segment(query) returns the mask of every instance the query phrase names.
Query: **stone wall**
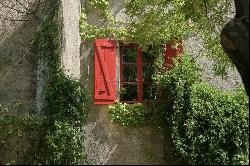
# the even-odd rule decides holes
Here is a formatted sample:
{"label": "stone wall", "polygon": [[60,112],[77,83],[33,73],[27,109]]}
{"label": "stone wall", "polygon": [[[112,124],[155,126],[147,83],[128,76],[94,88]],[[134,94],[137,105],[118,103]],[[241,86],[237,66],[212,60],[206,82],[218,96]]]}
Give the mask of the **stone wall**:
{"label": "stone wall", "polygon": [[[85,142],[85,146],[88,159],[91,164],[95,164],[99,165],[106,164],[110,165],[117,164],[150,164],[154,165],[163,164],[174,164],[175,161],[171,158],[173,154],[173,147],[169,138],[169,134],[165,139],[165,131],[160,128],[145,127],[137,128],[128,128],[113,124],[109,115],[108,114],[108,105],[92,105],[89,115],[87,123],[85,127],[86,138]],[[94,78],[93,49],[93,42],[83,44],[81,53],[82,53],[81,59],[82,71],[82,81],[84,85],[88,85],[88,94],[92,101],[93,93]]]}
{"label": "stone wall", "polygon": [[[113,124],[108,113],[108,105],[93,105],[89,113],[88,123],[85,127],[86,137],[85,146],[88,159],[92,164],[142,164],[150,164],[154,165],[163,164],[174,164],[174,161],[171,157],[173,148],[169,139],[165,139],[163,129],[149,127],[133,128],[128,128]],[[88,85],[88,93],[92,101],[94,90],[93,86],[94,84],[94,43],[92,42],[83,41],[81,44],[81,79],[84,85]],[[112,0],[110,3],[110,7],[115,18],[124,20],[127,16],[124,13],[123,1],[117,0]],[[88,8],[87,19],[89,23],[96,25],[101,25],[100,17],[97,11],[92,8]],[[117,49],[117,69],[119,68],[119,52]],[[82,5],[86,5],[88,1],[82,1]],[[117,70],[117,79],[119,77],[119,70]],[[119,89],[119,84],[117,84],[117,89]]]}
{"label": "stone wall", "polygon": [[[35,55],[31,52],[31,48],[34,35],[37,31],[38,23],[34,21],[23,21],[27,19],[22,12],[27,12],[28,9],[31,9],[35,1],[29,3],[25,3],[27,9],[25,9],[22,5],[18,4],[13,0],[3,0],[0,4],[0,103],[9,107],[13,107],[21,111],[35,111],[36,80],[36,70]],[[11,8],[14,3],[15,6]],[[25,1],[21,0],[20,3]]]}
{"label": "stone wall", "polygon": [[[107,112],[108,107],[104,105],[92,105],[89,118],[88,123],[85,127],[85,131],[87,135],[86,140],[86,144],[85,146],[89,161],[93,164],[173,164],[176,162],[170,157],[173,155],[171,142],[168,135],[161,129],[147,127],[139,128],[125,128],[112,123]],[[222,89],[229,90],[242,83],[238,72],[233,69],[228,69],[229,73],[229,80],[223,80],[219,77],[214,75],[212,69],[213,61],[200,55],[199,52],[202,47],[201,42],[195,38],[191,37],[185,39],[184,44],[186,51],[194,56],[202,70],[202,79]],[[93,67],[94,55],[93,47],[94,43],[92,42],[83,41],[81,46],[81,79],[84,85],[88,85],[89,95],[92,101],[94,90],[94,71]],[[115,18],[122,20],[128,19],[124,13],[123,1],[119,0],[110,0],[110,8]],[[88,6],[87,19],[88,23],[95,25],[102,25],[100,17],[97,10]],[[82,0],[83,7],[86,7],[88,0]],[[117,53],[117,59],[119,59],[119,53]],[[119,68],[119,63],[117,63],[117,68]],[[118,78],[119,74],[117,74]]]}
{"label": "stone wall", "polygon": [[[0,165],[5,164],[22,164],[27,161],[33,156],[28,155],[28,150],[36,140],[38,134],[36,131],[32,133],[28,132],[19,133],[22,127],[22,123],[18,123],[18,118],[22,118],[24,113],[35,111],[36,83],[36,71],[37,67],[36,60],[36,56],[32,51],[32,42],[34,38],[34,35],[37,31],[39,23],[30,17],[26,17],[24,13],[30,12],[36,5],[36,0],[32,0],[28,2],[25,0],[19,0],[19,4],[14,0],[1,0],[0,3],[0,105],[6,106],[10,111],[10,113],[13,117],[13,121],[10,125],[4,126],[0,122],[0,128],[4,128],[5,131],[0,131],[1,146],[0,147]],[[10,121],[12,119],[7,117],[6,121]],[[6,135],[8,136],[7,140],[4,140]],[[25,3],[25,7],[21,5]],[[1,122],[5,122],[3,118]],[[15,132],[8,132],[13,131]]]}
{"label": "stone wall", "polygon": [[200,39],[196,37],[192,36],[190,36],[184,40],[184,47],[188,54],[189,54],[195,58],[197,63],[201,69],[201,76],[202,80],[208,82],[209,84],[226,91],[231,90],[243,84],[242,83],[241,77],[239,73],[236,68],[230,67],[226,70],[228,78],[223,78],[220,76],[216,75],[214,71],[213,70],[214,61],[213,60],[208,58],[209,57],[202,56],[202,43]]}
{"label": "stone wall", "polygon": [[[36,94],[41,95],[42,78],[36,76],[43,73],[37,66],[35,56],[31,51],[32,41],[36,32],[39,28],[39,23],[35,21],[23,21],[27,18],[15,9],[24,10],[34,7],[37,0],[29,1],[34,3],[26,4],[25,7],[13,0],[1,0],[0,7],[0,103],[8,106],[20,111],[34,111],[37,103],[37,107],[41,108],[40,98],[36,103]],[[127,128],[116,125],[112,123],[107,112],[108,106],[92,105],[87,123],[85,127],[86,137],[85,146],[89,161],[93,164],[174,164],[175,162],[171,157],[173,148],[168,137],[164,138],[166,132],[159,128],[144,127],[140,128]],[[62,0],[62,3],[59,14],[59,20],[62,24],[61,47],[61,51],[62,55],[61,59],[62,65],[68,74],[81,79],[82,83],[88,87],[89,95],[91,99],[93,97],[94,73],[93,54],[93,42],[81,42],[79,34],[80,5],[85,6],[88,0]],[[190,53],[197,57],[197,61],[203,69],[202,76],[203,79],[223,89],[231,89],[235,86],[241,84],[241,80],[237,71],[229,69],[229,78],[226,82],[213,74],[211,69],[213,62],[198,55],[200,46],[196,39],[191,37],[185,41],[185,46]],[[111,9],[116,19],[126,19],[122,2],[122,0],[111,0]],[[87,15],[88,22],[97,25],[101,24],[98,12],[94,9],[90,9]],[[15,2],[17,6],[14,10],[10,5]],[[28,2],[24,0],[18,2]]]}
{"label": "stone wall", "polygon": [[62,50],[62,56],[61,60],[63,68],[65,69],[67,74],[71,75],[77,78],[80,78],[80,37],[79,30],[80,10],[80,0],[62,0],[62,4],[60,12],[60,21],[62,24],[63,29],[62,30],[62,38],[61,42]]}

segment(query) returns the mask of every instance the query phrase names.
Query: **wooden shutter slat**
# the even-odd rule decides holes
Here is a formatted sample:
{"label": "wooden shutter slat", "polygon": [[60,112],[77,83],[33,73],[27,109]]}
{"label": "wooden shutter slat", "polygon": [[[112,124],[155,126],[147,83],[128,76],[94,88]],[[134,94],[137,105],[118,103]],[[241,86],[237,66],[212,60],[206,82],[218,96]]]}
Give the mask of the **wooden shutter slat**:
{"label": "wooden shutter slat", "polygon": [[[102,40],[96,40],[95,43],[95,57],[94,61],[95,73],[95,77],[94,98],[94,103],[97,104],[110,104],[114,102],[116,98],[116,75],[115,77],[116,70],[115,66],[116,60],[116,46],[114,41],[101,39]],[[104,62],[104,58],[106,59]]]}
{"label": "wooden shutter slat", "polygon": [[[106,83],[108,92],[111,95],[106,97],[106,98],[103,99],[110,99],[112,100],[113,98],[113,88],[110,84],[110,79],[106,66],[106,64],[101,57],[105,56],[101,54],[103,53],[102,52],[100,48],[101,47],[97,47],[98,53],[98,55],[97,55],[100,65],[101,70],[104,77],[104,82]],[[102,96],[98,96],[97,94],[96,99],[102,99],[104,98]]]}

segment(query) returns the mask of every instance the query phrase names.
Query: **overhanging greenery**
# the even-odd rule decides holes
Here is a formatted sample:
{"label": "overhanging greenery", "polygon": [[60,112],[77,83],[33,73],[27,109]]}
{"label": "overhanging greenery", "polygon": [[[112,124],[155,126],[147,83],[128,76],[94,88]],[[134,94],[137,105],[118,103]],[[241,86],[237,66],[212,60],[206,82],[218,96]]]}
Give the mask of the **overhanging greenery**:
{"label": "overhanging greenery", "polygon": [[[88,0],[85,8],[83,9],[80,24],[80,29],[82,40],[91,40],[103,37],[112,37],[127,42],[136,42],[144,48],[150,45],[158,46],[177,38],[184,38],[190,35],[195,35],[201,38],[204,43],[204,47],[207,48],[202,54],[210,57],[215,60],[216,64],[214,68],[217,74],[225,74],[225,71],[228,66],[232,65],[220,45],[220,40],[219,33],[223,26],[228,20],[229,15],[232,14],[233,7],[232,9],[233,2],[230,0],[206,0],[202,1],[198,0],[153,0],[155,1],[147,0],[123,0],[125,12],[128,19],[126,20],[119,20],[115,19],[110,8],[109,0]],[[88,23],[87,19],[88,11],[94,9],[99,13],[101,20],[99,20],[100,25],[99,26]]]}

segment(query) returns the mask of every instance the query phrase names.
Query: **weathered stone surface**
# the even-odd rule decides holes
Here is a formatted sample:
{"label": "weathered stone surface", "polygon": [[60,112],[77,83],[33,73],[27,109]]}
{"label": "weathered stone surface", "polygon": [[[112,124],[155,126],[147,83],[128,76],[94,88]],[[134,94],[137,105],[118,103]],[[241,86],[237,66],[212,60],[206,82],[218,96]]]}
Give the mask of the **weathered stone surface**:
{"label": "weathered stone surface", "polygon": [[[85,145],[89,161],[93,164],[174,164],[174,160],[170,157],[173,155],[171,141],[169,140],[170,136],[164,137],[164,133],[162,130],[148,127],[138,128],[126,128],[112,124],[107,112],[107,106],[94,106],[93,104],[90,114],[87,125],[84,127],[87,134]],[[184,48],[195,58],[202,70],[201,75],[203,80],[223,90],[231,90],[236,86],[241,84],[241,80],[240,76],[236,70],[232,68],[228,69],[228,79],[224,80],[220,77],[215,75],[212,69],[214,62],[200,54],[200,50],[202,49],[202,42],[195,37],[191,37],[184,40]],[[83,41],[81,51],[81,79],[84,85],[88,86],[89,94],[92,100],[94,89],[94,75],[93,77],[94,70],[93,57],[94,53],[93,48],[93,42],[89,42]],[[122,1],[114,0],[110,2],[110,8],[116,19],[121,20],[128,19],[124,13],[124,9]],[[97,10],[90,7],[89,6],[87,16],[87,21],[91,24],[98,26],[103,24]],[[88,1],[87,0],[83,0],[81,5],[86,5]],[[119,67],[119,60],[117,63],[117,70]],[[119,51],[117,54],[117,59],[119,59]],[[117,78],[119,78],[119,71],[117,74]],[[116,86],[120,86],[118,82]]]}
{"label": "weathered stone surface", "polygon": [[201,79],[218,88],[224,90],[231,90],[236,87],[240,85],[242,85],[242,81],[240,75],[236,69],[236,68],[229,67],[226,71],[227,73],[228,78],[224,80],[221,76],[217,76],[214,72],[213,69],[214,61],[202,55],[202,49],[203,47],[202,42],[199,38],[195,37],[190,37],[184,40],[184,46],[188,53],[196,59],[196,61],[201,69],[200,74],[201,72]]}
{"label": "weathered stone surface", "polygon": [[[19,13],[15,10],[9,8],[5,6],[13,5],[14,1],[3,0],[0,4],[0,104],[3,104],[7,106],[12,106],[19,105],[20,111],[30,111],[35,109],[36,80],[36,68],[35,55],[33,55],[31,51],[32,41],[38,25],[35,21],[12,21],[7,18],[11,18],[14,20],[20,20],[24,19],[23,13]],[[23,12],[27,11],[21,5],[16,4],[15,8]],[[32,6],[26,4],[28,8]]]}
{"label": "weathered stone surface", "polygon": [[80,78],[80,40],[79,29],[80,9],[80,0],[62,0],[61,13],[61,17],[63,25],[62,39],[61,43],[62,49],[62,58],[61,56],[62,61],[62,65],[66,71],[66,73],[73,76],[77,78]]}
{"label": "weathered stone surface", "polygon": [[[25,4],[27,9],[26,9],[14,0],[1,0],[0,7],[0,105],[4,105],[10,109],[16,118],[20,118],[25,112],[30,112],[35,110],[36,82],[36,55],[32,54],[31,48],[33,39],[38,27],[38,23],[34,21],[15,21],[25,19],[23,12],[28,12],[26,10],[31,8],[35,0]],[[0,122],[0,126],[7,130],[9,127],[17,133],[3,133],[2,129],[0,132],[1,137],[8,134],[10,135],[6,142],[1,142],[0,151],[0,165],[5,164],[24,164],[25,156],[27,157],[27,150],[30,148],[37,138],[37,132],[31,133],[30,132],[20,133],[20,129],[24,126],[18,123],[14,122],[9,126],[4,127]],[[14,4],[16,10],[9,8]],[[22,4],[25,0],[18,1]]]}
{"label": "weathered stone surface", "polygon": [[[164,139],[164,132],[162,129],[149,127],[135,128],[126,128],[112,123],[110,117],[107,112],[109,107],[103,106],[92,105],[87,124],[85,127],[86,137],[85,147],[88,158],[91,164],[106,164],[110,165],[123,164],[149,164],[153,165],[166,164],[174,164],[174,160],[171,158],[173,148],[169,139]],[[83,41],[81,49],[81,79],[84,85],[88,86],[88,92],[91,99],[92,99],[94,91],[94,61],[93,42],[89,42]],[[112,12],[116,19],[124,20],[126,17],[123,6],[122,1],[114,0],[110,1]],[[97,26],[101,24],[100,17],[98,13],[95,9],[91,8],[88,11],[87,18],[88,22]],[[119,50],[117,50],[117,89],[119,89]],[[87,1],[82,1],[82,5],[85,5]]]}

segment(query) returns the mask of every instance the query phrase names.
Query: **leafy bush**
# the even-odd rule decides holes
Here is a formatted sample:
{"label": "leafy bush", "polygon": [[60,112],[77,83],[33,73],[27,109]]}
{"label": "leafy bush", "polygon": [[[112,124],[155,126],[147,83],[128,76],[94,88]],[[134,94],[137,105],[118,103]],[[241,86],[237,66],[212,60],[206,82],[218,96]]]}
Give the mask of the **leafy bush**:
{"label": "leafy bush", "polygon": [[144,104],[140,103],[133,104],[121,103],[117,102],[110,106],[109,107],[109,114],[111,115],[112,121],[118,124],[129,127],[138,127],[142,125],[144,123],[148,116],[149,112],[149,110]]}
{"label": "leafy bush", "polygon": [[161,95],[161,101],[163,106],[162,110],[167,112],[167,120],[172,132],[172,138],[177,151],[181,156],[184,162],[188,164],[248,164],[248,140],[249,142],[248,133],[249,118],[248,111],[248,99],[246,95],[243,91],[238,89],[231,92],[224,92],[200,81],[195,63],[191,58],[184,55],[181,63],[175,63],[175,67],[170,71],[160,76],[160,84],[161,91],[167,93]]}
{"label": "leafy bush", "polygon": [[41,29],[37,34],[34,43],[34,49],[39,56],[40,60],[45,64],[46,69],[45,74],[46,78],[44,78],[45,82],[43,93],[44,99],[44,106],[43,111],[45,115],[44,126],[43,144],[41,147],[43,156],[40,160],[40,163],[45,164],[57,164],[70,165],[83,164],[85,160],[83,152],[84,150],[83,144],[84,138],[82,126],[84,124],[88,109],[88,101],[85,95],[84,87],[80,84],[79,80],[65,74],[65,72],[61,67],[60,53],[59,46],[60,27],[58,23],[58,11],[61,1],[58,0],[54,1],[47,1],[48,5],[51,9],[42,22]]}
{"label": "leafy bush", "polygon": [[88,101],[85,95],[84,89],[79,82],[72,78],[66,75],[62,72],[58,72],[50,81],[47,86],[45,90],[45,97],[46,105],[44,109],[46,117],[46,123],[45,138],[45,143],[48,147],[47,152],[48,158],[46,162],[48,164],[80,164],[84,162],[84,156],[83,151],[84,149],[83,144],[84,138],[82,126],[84,124],[88,109]]}
{"label": "leafy bush", "polygon": [[38,159],[39,155],[39,148],[38,148],[40,140],[41,134],[43,130],[41,127],[42,125],[42,117],[35,114],[24,112],[17,112],[0,105],[0,148],[0,164],[12,164],[16,165],[25,163],[28,164],[36,164],[36,160]]}
{"label": "leafy bush", "polygon": [[[183,157],[191,164],[209,164],[207,165],[216,164],[231,164],[235,165],[248,163],[248,143],[249,139],[248,136],[249,132],[248,121],[249,120],[248,113],[248,100],[246,95],[243,90],[239,90],[232,92],[223,92],[204,83],[196,83],[191,87],[190,102],[190,108],[186,111],[175,109],[172,116],[173,124],[173,134],[174,142],[178,151],[182,153]],[[181,120],[183,125],[183,126],[177,125]],[[183,119],[180,117],[186,117]]]}
{"label": "leafy bush", "polygon": [[[59,71],[59,72],[55,74],[47,84],[47,86],[44,94],[46,103],[45,108],[45,113],[50,119],[63,120],[69,121],[71,123],[75,123],[79,124],[83,122],[84,121],[86,117],[86,113],[88,105],[87,99],[85,95],[86,93],[84,88],[80,83],[79,81],[70,76],[68,76],[61,71]],[[64,117],[66,116],[67,118]]]}
{"label": "leafy bush", "polygon": [[77,126],[75,126],[72,124],[66,121],[62,122],[63,121],[55,121],[53,125],[47,131],[45,139],[48,146],[49,151],[47,151],[50,156],[49,160],[45,161],[49,164],[53,163],[53,164],[57,163],[66,164],[80,164],[83,162],[82,160],[84,156],[83,151],[83,144],[84,138],[83,136],[81,127]]}
{"label": "leafy bush", "polygon": [[[199,69],[195,62],[194,58],[191,57],[185,54],[182,56],[182,60],[180,64],[177,59],[174,59],[174,68],[171,68],[173,69],[166,71],[164,69],[162,74],[161,72],[157,77],[158,77],[160,93],[159,98],[161,102],[162,103],[158,106],[163,108],[157,108],[166,112],[167,113],[172,111],[173,107],[187,107],[185,100],[187,100],[189,95],[191,86],[196,82],[199,81],[199,75],[198,71]],[[180,105],[175,105],[177,103]]]}

